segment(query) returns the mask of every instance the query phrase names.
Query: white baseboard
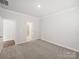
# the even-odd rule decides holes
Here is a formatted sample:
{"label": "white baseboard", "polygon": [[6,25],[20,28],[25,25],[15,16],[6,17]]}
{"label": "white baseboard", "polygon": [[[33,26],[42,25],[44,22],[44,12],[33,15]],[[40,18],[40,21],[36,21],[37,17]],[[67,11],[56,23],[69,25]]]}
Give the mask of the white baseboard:
{"label": "white baseboard", "polygon": [[61,47],[66,48],[75,52],[79,52],[79,50],[66,46],[58,43],[52,42],[48,40],[44,39],[40,39],[46,41],[52,44],[54,44]]}
{"label": "white baseboard", "polygon": [[27,41],[27,40],[22,42],[16,43],[16,45],[29,42],[32,41],[37,40],[39,39],[32,39],[34,40]]}

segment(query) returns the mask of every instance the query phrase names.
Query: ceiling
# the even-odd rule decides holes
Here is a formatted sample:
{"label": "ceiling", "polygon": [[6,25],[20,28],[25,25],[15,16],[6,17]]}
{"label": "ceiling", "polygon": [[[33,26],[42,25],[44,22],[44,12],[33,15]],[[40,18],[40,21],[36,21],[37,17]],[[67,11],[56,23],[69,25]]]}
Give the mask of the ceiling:
{"label": "ceiling", "polygon": [[79,5],[79,0],[8,0],[9,2],[9,6],[6,8],[8,9],[19,12],[31,15],[36,16],[44,16],[48,15],[52,13],[58,12],[66,9],[75,7]]}

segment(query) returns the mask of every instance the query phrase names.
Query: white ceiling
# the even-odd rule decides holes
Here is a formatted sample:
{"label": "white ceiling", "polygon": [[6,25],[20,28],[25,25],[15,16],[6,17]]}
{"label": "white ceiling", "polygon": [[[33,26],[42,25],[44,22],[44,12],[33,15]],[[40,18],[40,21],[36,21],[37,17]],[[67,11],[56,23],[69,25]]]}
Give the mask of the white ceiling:
{"label": "white ceiling", "polygon": [[9,6],[7,8],[11,10],[21,12],[27,14],[29,14],[35,16],[43,16],[53,13],[61,11],[65,9],[71,8],[75,7],[79,5],[79,0],[8,0],[9,2]]}

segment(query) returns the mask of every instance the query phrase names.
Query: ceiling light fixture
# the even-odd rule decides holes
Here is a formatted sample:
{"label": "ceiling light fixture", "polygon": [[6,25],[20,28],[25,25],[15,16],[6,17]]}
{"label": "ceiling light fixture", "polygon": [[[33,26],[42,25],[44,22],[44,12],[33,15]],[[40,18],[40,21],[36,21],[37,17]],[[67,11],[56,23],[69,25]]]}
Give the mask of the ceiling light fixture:
{"label": "ceiling light fixture", "polygon": [[38,5],[36,6],[39,8],[42,6]]}

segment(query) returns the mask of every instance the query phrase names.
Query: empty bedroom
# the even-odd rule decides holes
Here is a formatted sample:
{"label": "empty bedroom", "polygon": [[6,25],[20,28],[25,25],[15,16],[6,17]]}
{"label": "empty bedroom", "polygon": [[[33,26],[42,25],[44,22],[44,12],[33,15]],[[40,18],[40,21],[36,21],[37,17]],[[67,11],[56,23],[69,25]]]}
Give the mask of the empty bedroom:
{"label": "empty bedroom", "polygon": [[0,59],[79,59],[79,27],[79,0],[0,0]]}

